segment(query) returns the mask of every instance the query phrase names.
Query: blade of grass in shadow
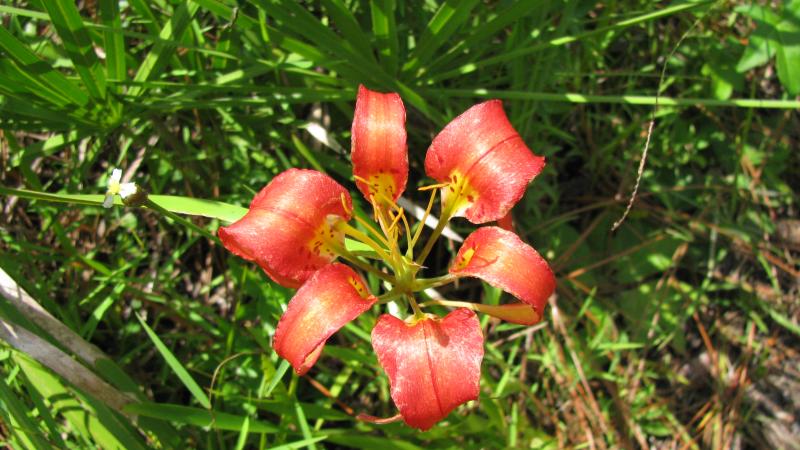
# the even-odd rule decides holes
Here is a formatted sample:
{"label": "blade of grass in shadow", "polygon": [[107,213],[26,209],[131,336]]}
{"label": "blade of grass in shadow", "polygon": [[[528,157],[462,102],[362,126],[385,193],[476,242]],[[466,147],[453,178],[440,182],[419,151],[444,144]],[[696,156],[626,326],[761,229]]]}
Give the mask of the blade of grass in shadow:
{"label": "blade of grass in shadow", "polygon": [[47,92],[39,94],[47,100],[49,94],[52,98],[60,100],[57,104],[73,103],[84,107],[88,102],[89,98],[87,94],[31,51],[27,46],[18,40],[4,27],[0,27],[0,48],[6,52],[7,56],[11,57],[18,66],[21,72],[25,74],[28,83],[28,90],[35,93],[41,89]]}
{"label": "blade of grass in shadow", "polygon": [[188,372],[161,340],[142,318],[137,313],[136,317],[155,346],[175,374],[198,402],[206,409],[210,409],[211,405],[207,396],[200,386],[195,381]]}
{"label": "blade of grass in shadow", "polygon": [[47,443],[47,439],[36,424],[27,413],[27,408],[11,390],[4,381],[0,385],[0,401],[12,420],[8,424],[13,434],[28,448],[42,449],[51,447]]}
{"label": "blade of grass in shadow", "polygon": [[712,4],[715,0],[709,0],[693,3],[683,3],[671,6],[658,11],[645,14],[629,19],[623,20],[615,24],[571,36],[564,36],[531,46],[501,53],[497,56],[487,58],[477,62],[470,62],[450,71],[438,73],[425,81],[429,83],[436,83],[473,72],[481,68],[503,63],[537,52],[545,48],[561,46],[611,31],[620,30],[638,24],[668,16],[692,9]]}
{"label": "blade of grass in shadow", "polygon": [[[132,414],[184,424],[240,432],[247,417],[217,411],[213,411],[173,404],[144,402],[142,403],[133,403],[126,406],[125,411]],[[259,421],[249,420],[249,431],[255,433],[274,433],[278,431],[277,427],[271,424]]]}
{"label": "blade of grass in shadow", "polygon": [[293,442],[279,445],[271,448],[271,450],[290,450],[297,449],[310,446],[318,442],[326,440],[328,436],[321,436]]}
{"label": "blade of grass in shadow", "polygon": [[103,22],[108,28],[103,31],[104,43],[104,48],[106,56],[107,72],[108,78],[118,82],[126,79],[127,75],[126,70],[126,63],[125,42],[122,34],[115,31],[122,28],[119,6],[119,2],[114,0],[100,0],[99,4],[100,8],[100,14]]}
{"label": "blade of grass in shadow", "polygon": [[41,2],[50,17],[53,24],[76,71],[82,80],[90,95],[98,99],[104,99],[106,95],[106,86],[105,73],[94,52],[93,44],[85,27],[74,1],[68,0],[52,0]]}
{"label": "blade of grass in shadow", "polygon": [[703,98],[680,98],[633,95],[594,95],[575,93],[555,93],[476,89],[458,89],[438,88],[422,90],[432,96],[471,98],[490,98],[574,103],[584,104],[589,103],[624,104],[653,106],[657,102],[660,107],[694,106],[727,107],[775,109],[800,109],[800,100],[746,99],[733,99],[723,100]]}
{"label": "blade of grass in shadow", "polygon": [[355,17],[342,0],[322,0],[322,4],[331,16],[336,27],[341,31],[344,36],[344,43],[349,46],[360,55],[373,64],[377,64],[373,55],[373,50],[370,45],[370,38],[364,33]]}
{"label": "blade of grass in shadow", "polygon": [[478,0],[446,0],[439,8],[426,27],[422,35],[418,40],[418,44],[411,53],[408,61],[402,69],[404,73],[413,73],[421,66],[427,63],[433,55],[469,18],[474,7],[478,4]]}
{"label": "blade of grass in shadow", "polygon": [[[190,2],[176,7],[173,15],[160,31],[159,36],[160,40],[156,42],[139,67],[134,77],[133,81],[140,82],[146,81],[158,76],[163,68],[166,62],[174,53],[177,48],[173,45],[165,44],[165,41],[175,40],[179,42],[181,37],[188,27],[192,19],[199,8],[198,4]],[[132,97],[138,97],[146,90],[142,87],[135,85],[128,90],[128,95]]]}
{"label": "blade of grass in shadow", "polygon": [[[217,201],[176,196],[160,195],[151,195],[147,197],[155,204],[173,213],[199,216],[218,219],[225,222],[234,222],[243,216],[247,212],[246,208]],[[0,194],[9,196],[14,195],[22,198],[74,204],[88,206],[102,206],[105,196],[97,194],[71,194],[49,193],[29,190],[13,189],[0,186]],[[122,202],[117,198],[114,204],[121,207]]]}
{"label": "blade of grass in shadow", "polygon": [[445,52],[443,52],[428,64],[420,67],[420,73],[435,73],[443,66],[458,56],[464,51],[468,49],[470,52],[470,58],[477,59],[484,52],[480,50],[492,48],[486,44],[492,36],[511,24],[525,18],[536,10],[536,8],[532,8],[530,4],[525,2],[513,2],[509,7],[499,13],[490,20],[469,31],[469,36],[462,40]]}
{"label": "blade of grass in shadow", "polygon": [[378,52],[380,56],[381,63],[390,75],[396,74],[398,68],[399,50],[395,12],[397,6],[395,0],[371,0],[370,7],[373,35],[377,41],[376,43]]}

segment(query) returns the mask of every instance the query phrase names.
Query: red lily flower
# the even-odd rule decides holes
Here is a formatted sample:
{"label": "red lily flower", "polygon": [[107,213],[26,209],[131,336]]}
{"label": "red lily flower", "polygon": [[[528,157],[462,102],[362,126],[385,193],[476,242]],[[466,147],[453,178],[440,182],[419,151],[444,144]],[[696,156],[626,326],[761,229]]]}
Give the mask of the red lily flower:
{"label": "red lily flower", "polygon": [[[512,232],[496,227],[481,227],[465,240],[446,276],[426,279],[416,276],[448,220],[462,213],[475,224],[498,220],[510,227],[510,210],[521,197],[528,183],[544,168],[544,158],[532,154],[509,122],[499,101],[489,101],[472,107],[448,124],[433,140],[425,160],[426,173],[441,183],[442,211],[440,221],[419,253],[413,253],[423,230],[421,224],[413,234],[403,210],[395,203],[407,186],[408,172],[404,106],[397,93],[380,93],[359,87],[352,129],[352,156],[356,185],[374,208],[377,225],[352,214],[352,202],[347,190],[325,174],[311,170],[290,169],[274,178],[253,200],[244,218],[218,231],[223,245],[235,254],[259,264],[271,279],[287,287],[299,287],[277,326],[272,347],[291,364],[298,375],[306,374],[319,358],[327,340],[344,325],[377,304],[405,301],[414,313],[404,320],[382,314],[372,332],[372,342],[379,362],[389,378],[393,400],[406,424],[426,431],[459,405],[478,398],[481,360],[483,356],[483,334],[474,310],[516,323],[530,326],[542,319],[546,301],[555,289],[555,279],[544,258]],[[521,302],[503,305],[488,305],[448,300],[433,300],[418,305],[413,293],[452,282],[462,276],[477,277],[514,295]],[[337,257],[382,279],[392,286],[378,298],[369,292],[363,279],[349,266],[333,262]],[[373,249],[368,260],[347,250],[345,236]],[[442,318],[421,311],[432,304],[459,308]],[[423,223],[433,207],[436,191],[432,191]],[[373,260],[381,258],[389,270],[382,270],[372,265]],[[405,229],[406,250],[400,250],[401,228]],[[362,225],[361,230],[347,224],[352,217]]]}
{"label": "red lily flower", "polygon": [[407,424],[425,431],[445,417],[457,406],[468,401],[477,399],[479,392],[480,366],[483,355],[483,336],[479,322],[474,312],[461,308],[453,311],[443,319],[426,317],[410,325],[390,315],[382,315],[372,332],[372,343],[380,363],[390,379],[392,398]]}
{"label": "red lily flower", "polygon": [[469,235],[458,252],[449,272],[456,275],[477,277],[498,288],[510,293],[532,307],[535,313],[532,317],[526,314],[513,322],[531,324],[538,322],[548,299],[555,289],[555,278],[547,262],[530,246],[522,241],[516,234],[498,227],[482,227]]}
{"label": "red lily flower", "polygon": [[405,108],[398,94],[394,93],[385,94],[372,91],[361,85],[359,86],[352,128],[352,150],[353,174],[358,177],[356,185],[368,200],[373,196],[380,194],[393,201],[397,200],[405,189],[408,176],[408,155],[406,143],[405,118]]}
{"label": "red lily flower", "polygon": [[312,367],[318,358],[327,339],[344,325],[372,307],[377,299],[369,293],[361,277],[346,265],[336,263],[326,266],[314,273],[292,298],[275,331],[273,346],[277,353],[289,361],[298,375],[303,375]]}
{"label": "red lily flower", "polygon": [[331,243],[343,246],[344,236],[332,228],[332,222],[351,219],[352,202],[348,191],[327,175],[312,170],[290,169],[277,176],[253,198],[248,212],[243,218],[229,226],[219,228],[218,235],[224,246],[236,255],[259,264],[268,276],[282,286],[296,288],[303,284],[315,271],[328,264],[337,256]]}
{"label": "red lily flower", "polygon": [[544,167],[544,158],[533,154],[510,123],[499,100],[491,100],[472,107],[451,121],[434,139],[428,150],[425,161],[425,170],[428,175],[439,182],[448,184],[442,195],[458,197],[454,201],[455,215],[465,214],[468,220],[477,224],[498,220],[507,214],[523,195],[527,185]]}

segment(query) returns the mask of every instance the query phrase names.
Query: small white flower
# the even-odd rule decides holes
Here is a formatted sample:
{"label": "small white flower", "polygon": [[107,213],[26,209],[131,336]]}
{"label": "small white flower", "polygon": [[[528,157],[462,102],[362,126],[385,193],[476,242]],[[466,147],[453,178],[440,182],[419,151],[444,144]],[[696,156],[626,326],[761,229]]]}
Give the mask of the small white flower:
{"label": "small white flower", "polygon": [[103,208],[111,208],[113,205],[115,195],[119,195],[123,200],[130,196],[135,194],[138,190],[137,184],[131,182],[125,183],[120,183],[122,175],[122,170],[115,168],[112,173],[108,181],[108,186],[105,198],[103,204]]}

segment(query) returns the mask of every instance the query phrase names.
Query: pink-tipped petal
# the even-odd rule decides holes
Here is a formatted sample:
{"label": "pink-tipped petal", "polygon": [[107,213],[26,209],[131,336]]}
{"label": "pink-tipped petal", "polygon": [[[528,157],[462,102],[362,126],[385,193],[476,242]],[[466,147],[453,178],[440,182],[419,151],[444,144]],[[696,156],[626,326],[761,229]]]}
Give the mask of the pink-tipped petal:
{"label": "pink-tipped petal", "polygon": [[483,355],[483,335],[475,313],[467,309],[456,309],[444,318],[425,318],[413,324],[408,324],[390,315],[382,315],[372,332],[373,346],[379,361],[390,380],[392,398],[407,424],[418,429],[426,430],[445,417],[458,405],[477,398],[479,393],[480,366]]}
{"label": "pink-tipped petal", "polygon": [[525,243],[515,234],[497,227],[482,227],[468,236],[462,245],[449,271],[453,274],[461,276],[471,276],[479,278],[494,286],[504,290],[535,309],[536,314],[541,317],[548,298],[555,289],[555,278],[548,264],[532,247]]}
{"label": "pink-tipped petal", "polygon": [[368,184],[358,179],[356,185],[368,200],[379,193],[388,199],[397,200],[405,188],[408,176],[408,155],[406,142],[405,117],[405,108],[399,95],[395,93],[381,93],[369,90],[360,84],[358,93],[352,129],[352,158],[354,175],[368,181]]}
{"label": "pink-tipped petal", "polygon": [[527,185],[544,168],[544,158],[533,154],[510,123],[499,100],[491,100],[472,107],[451,121],[434,139],[428,150],[425,161],[425,170],[429,176],[441,183],[450,183],[442,190],[460,190],[466,218],[474,223],[483,223],[500,219],[510,211],[523,195]]}
{"label": "pink-tipped petal", "polygon": [[[218,232],[221,241],[228,250],[245,259],[256,262],[276,283],[293,288],[299,287],[314,272],[332,261],[336,256],[335,251],[325,243],[326,239],[341,243],[344,238],[331,229],[331,220],[350,220],[352,207],[348,191],[327,175],[314,170],[290,169],[278,175],[254,197],[247,214],[240,220],[226,227],[221,227]],[[342,196],[344,196],[347,207],[343,205]]]}
{"label": "pink-tipped petal", "polygon": [[335,263],[326,266],[314,273],[289,302],[288,308],[279,321],[274,338],[273,347],[279,355],[289,361],[298,375],[304,375],[316,362],[328,338],[346,324],[371,307],[378,300],[370,294],[360,276],[346,265]]}

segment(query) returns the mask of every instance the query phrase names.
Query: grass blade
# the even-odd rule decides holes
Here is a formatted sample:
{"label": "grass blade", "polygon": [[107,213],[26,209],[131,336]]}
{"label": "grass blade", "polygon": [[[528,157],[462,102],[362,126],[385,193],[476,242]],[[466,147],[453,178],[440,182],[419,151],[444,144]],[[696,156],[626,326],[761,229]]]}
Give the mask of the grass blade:
{"label": "grass blade", "polygon": [[159,352],[176,375],[199,403],[206,409],[211,409],[211,405],[209,399],[203,390],[194,380],[188,372],[161,340],[142,318],[137,313],[137,318],[147,334],[156,347]]}
{"label": "grass blade", "polygon": [[419,44],[412,52],[408,62],[403,68],[403,72],[412,73],[421,66],[428,62],[436,50],[443,46],[452,34],[470,18],[471,11],[478,4],[478,0],[447,0],[439,8],[419,39]]}
{"label": "grass blade", "polygon": [[90,95],[98,99],[104,99],[106,95],[106,84],[105,73],[94,53],[93,44],[74,2],[70,0],[53,0],[42,2],[63,44],[66,51],[73,63],[75,69],[82,80]]}
{"label": "grass blade", "polygon": [[119,6],[119,2],[114,0],[100,0],[100,9],[101,17],[104,23],[109,28],[103,31],[108,78],[118,82],[123,81],[127,78],[125,55],[126,57],[125,42],[122,33],[113,30],[122,30]]}
{"label": "grass blade", "polygon": [[497,56],[484,59],[478,62],[470,62],[450,71],[439,73],[429,79],[428,82],[438,82],[467,74],[488,66],[505,63],[550,47],[556,47],[561,46],[614,30],[620,30],[638,24],[654,20],[688,10],[711,4],[713,0],[684,3],[671,6],[658,11],[647,13],[630,19],[626,19],[609,26],[592,30],[572,36],[563,36],[541,43],[511,51],[503,52]]}
{"label": "grass blade", "polygon": [[259,433],[274,433],[278,431],[278,427],[268,423],[251,420],[247,417],[240,416],[222,412],[212,411],[172,404],[144,402],[128,404],[125,408],[126,412],[152,418],[202,427],[208,427],[216,429],[234,431],[241,431],[244,426],[245,419],[249,422],[248,428],[250,432]]}
{"label": "grass blade", "polygon": [[[156,42],[139,67],[133,81],[138,82],[142,82],[147,81],[159,75],[166,62],[174,53],[176,49],[175,45],[168,44],[167,41],[180,41],[181,37],[186,30],[199,7],[198,4],[190,2],[181,4],[176,8],[172,17],[164,26],[159,33],[159,40]],[[138,97],[145,91],[144,87],[139,85],[134,85],[128,90],[128,95],[132,97]]]}
{"label": "grass blade", "polygon": [[366,59],[375,64],[372,47],[370,45],[370,38],[363,31],[353,14],[341,0],[323,0],[322,3],[333,19],[334,22],[341,31],[344,36],[343,42],[352,47],[352,49]]}
{"label": "grass blade", "polygon": [[[194,215],[210,218],[218,219],[224,222],[233,222],[241,218],[247,212],[247,208],[216,201],[177,196],[163,195],[149,195],[149,200],[168,211],[179,214]],[[33,200],[40,200],[89,206],[102,206],[105,196],[97,194],[72,194],[50,193],[29,190],[13,189],[0,186],[0,194],[10,196],[12,195]],[[115,199],[115,205],[120,206],[123,205],[119,199]]]}
{"label": "grass blade", "polygon": [[36,92],[40,89],[44,89],[51,93],[55,99],[60,100],[55,104],[71,103],[83,106],[87,104],[89,98],[86,94],[59,72],[55,70],[37,56],[24,44],[18,40],[4,27],[0,27],[0,48],[17,63],[21,72],[25,73],[28,83],[26,87],[30,92]]}
{"label": "grass blade", "polygon": [[371,14],[373,35],[376,40],[377,49],[380,56],[381,63],[389,74],[394,74],[397,72],[399,55],[399,49],[395,16],[395,11],[397,6],[395,0],[371,0],[371,5],[370,10]]}

